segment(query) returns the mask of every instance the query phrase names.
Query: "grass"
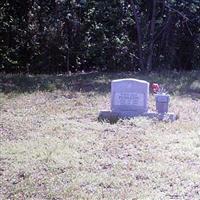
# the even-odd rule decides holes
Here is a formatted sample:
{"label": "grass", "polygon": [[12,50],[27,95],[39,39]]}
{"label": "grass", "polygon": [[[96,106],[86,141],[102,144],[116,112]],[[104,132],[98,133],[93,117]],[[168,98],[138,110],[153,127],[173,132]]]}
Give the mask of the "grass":
{"label": "grass", "polygon": [[[200,200],[200,102],[199,89],[200,73],[196,71],[187,73],[144,74],[120,73],[97,73],[73,75],[69,76],[65,75],[56,76],[52,75],[0,75],[1,90],[0,95],[0,199],[49,199],[53,200],[68,199],[176,199]],[[158,82],[168,89],[171,95],[170,110],[179,114],[179,119],[173,123],[169,123],[143,118],[119,121],[115,124],[97,122],[98,111],[102,109],[109,109],[110,103],[110,81],[115,78],[131,77],[144,79],[150,81]],[[155,109],[154,97],[150,95],[150,110]]]}

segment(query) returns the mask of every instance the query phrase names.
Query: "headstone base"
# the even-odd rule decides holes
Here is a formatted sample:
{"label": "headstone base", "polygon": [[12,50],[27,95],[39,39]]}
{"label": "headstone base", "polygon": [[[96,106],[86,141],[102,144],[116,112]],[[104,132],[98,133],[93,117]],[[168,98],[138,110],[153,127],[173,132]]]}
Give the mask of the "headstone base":
{"label": "headstone base", "polygon": [[104,111],[100,111],[98,118],[99,121],[107,121],[111,123],[115,123],[120,119],[128,119],[140,116],[143,117],[154,118],[163,121],[173,121],[177,120],[177,115],[173,113],[166,113],[162,114],[154,112],[149,112],[141,114],[134,112],[126,111],[122,112]]}

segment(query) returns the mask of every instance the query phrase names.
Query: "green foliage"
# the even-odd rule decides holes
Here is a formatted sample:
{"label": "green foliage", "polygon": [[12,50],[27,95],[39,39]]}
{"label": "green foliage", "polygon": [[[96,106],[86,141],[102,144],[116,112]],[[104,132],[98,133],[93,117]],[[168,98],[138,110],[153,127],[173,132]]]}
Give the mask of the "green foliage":
{"label": "green foliage", "polygon": [[[133,71],[141,69],[138,42],[138,36],[136,25],[135,17],[130,5],[131,1],[119,0],[70,0],[41,0],[3,0],[0,4],[0,31],[2,36],[1,40],[0,55],[0,70],[5,72],[46,73],[53,73],[99,70],[107,70],[111,71],[129,70]],[[163,69],[163,67],[169,69],[188,70],[200,68],[200,20],[199,16],[200,8],[198,1],[175,1],[171,0],[167,2],[163,1],[156,2],[155,34],[149,34],[152,12],[152,5],[155,0],[150,1],[134,1],[137,7],[137,14],[141,16],[141,24],[142,50],[145,68],[146,69],[146,61],[150,53],[150,45],[153,40],[152,61],[152,69]]]}

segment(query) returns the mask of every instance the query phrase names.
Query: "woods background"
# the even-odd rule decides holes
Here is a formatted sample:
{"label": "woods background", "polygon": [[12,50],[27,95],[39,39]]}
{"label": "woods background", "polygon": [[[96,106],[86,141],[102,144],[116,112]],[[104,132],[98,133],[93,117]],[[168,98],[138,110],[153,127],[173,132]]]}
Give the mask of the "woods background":
{"label": "woods background", "polygon": [[0,30],[1,34],[0,55],[0,71],[8,73],[20,72],[29,73],[56,73],[97,70],[106,71],[115,71],[128,70],[133,71],[142,70],[146,71],[157,70],[170,69],[184,70],[200,69],[200,1],[198,0],[135,0],[2,0],[0,4]]}

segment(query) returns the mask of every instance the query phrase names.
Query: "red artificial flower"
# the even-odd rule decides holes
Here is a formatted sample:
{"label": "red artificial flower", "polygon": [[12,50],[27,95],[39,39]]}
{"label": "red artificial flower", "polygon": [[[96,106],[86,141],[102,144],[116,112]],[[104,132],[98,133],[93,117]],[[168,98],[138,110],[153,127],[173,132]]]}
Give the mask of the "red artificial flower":
{"label": "red artificial flower", "polygon": [[160,89],[160,88],[159,84],[155,83],[152,83],[151,86],[151,91],[154,93],[158,93]]}

